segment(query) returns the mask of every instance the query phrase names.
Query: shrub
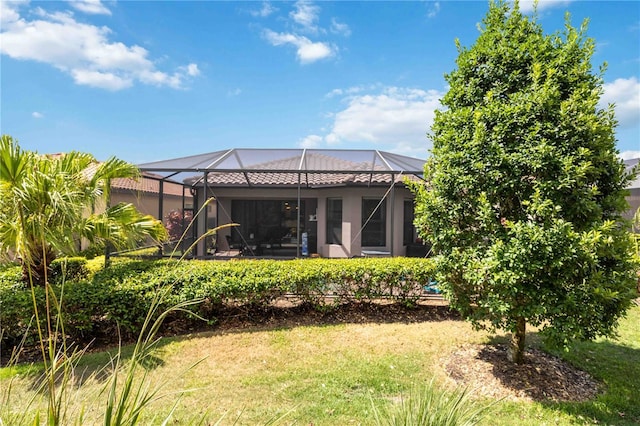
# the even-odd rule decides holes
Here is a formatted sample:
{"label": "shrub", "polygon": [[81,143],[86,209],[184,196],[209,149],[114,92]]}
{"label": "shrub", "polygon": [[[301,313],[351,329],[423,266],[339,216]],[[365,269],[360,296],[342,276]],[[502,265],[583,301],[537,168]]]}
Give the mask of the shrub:
{"label": "shrub", "polygon": [[[198,316],[214,322],[223,306],[266,306],[282,295],[288,294],[297,296],[304,302],[319,309],[328,309],[337,304],[356,302],[371,302],[384,297],[410,306],[420,297],[433,271],[433,264],[430,259],[408,258],[362,259],[301,259],[286,261],[267,260],[217,261],[200,261],[150,260],[115,258],[109,268],[99,269],[103,258],[88,262],[76,258],[59,260],[52,284],[53,291],[62,301],[65,331],[70,338],[83,339],[98,336],[117,336],[118,330],[126,338],[136,336],[159,288],[169,287],[171,291],[164,299],[160,310],[179,303],[198,299],[204,302],[188,306],[188,311],[172,312],[172,317],[189,321]],[[2,340],[10,345],[18,340],[26,333],[32,341],[36,337],[33,330],[28,331],[28,325],[34,308],[29,289],[20,282],[20,267],[14,267],[0,271],[0,322],[3,332]],[[37,290],[35,295],[44,308],[44,291]]]}
{"label": "shrub", "polygon": [[51,283],[60,283],[64,281],[78,281],[87,279],[89,275],[89,271],[87,268],[87,260],[83,257],[66,257],[64,258],[55,259],[51,264],[51,271],[49,279]]}
{"label": "shrub", "polygon": [[79,255],[87,259],[93,259],[99,256],[104,255],[106,249],[104,243],[93,242],[85,249],[80,252]]}
{"label": "shrub", "polygon": [[[33,301],[30,291],[22,281],[22,271],[20,267],[16,267],[18,273],[13,276],[11,280],[6,279],[9,271],[4,272],[5,279],[0,278],[0,338],[0,346],[4,352],[7,348],[9,352],[24,336],[26,345],[37,343],[37,333],[34,326]],[[45,292],[43,287],[34,287],[34,293],[38,309],[44,309],[45,301]]]}
{"label": "shrub", "polygon": [[0,287],[17,285],[21,284],[22,280],[22,271],[19,265],[8,264],[10,265],[3,265],[0,269]]}

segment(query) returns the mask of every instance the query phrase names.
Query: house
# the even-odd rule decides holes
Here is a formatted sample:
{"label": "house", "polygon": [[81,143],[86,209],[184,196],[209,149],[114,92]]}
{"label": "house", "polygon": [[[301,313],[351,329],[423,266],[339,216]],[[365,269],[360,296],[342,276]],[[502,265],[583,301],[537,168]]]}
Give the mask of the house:
{"label": "house", "polygon": [[[143,172],[140,179],[120,178],[112,179],[111,186],[110,204],[114,205],[121,202],[128,203],[132,203],[141,213],[148,214],[160,220],[165,220],[170,213],[176,211],[181,211],[185,209],[191,209],[193,201],[190,192],[182,184],[168,180],[163,180],[162,176],[156,175],[152,173]],[[162,199],[162,205],[158,202],[160,198]],[[160,193],[164,196],[159,197]]]}
{"label": "house", "polygon": [[[640,207],[640,169],[638,174],[633,181],[632,180],[627,188],[630,193],[626,198],[630,206],[630,207],[624,215],[625,218],[629,219],[633,219],[634,215]],[[637,158],[624,161],[627,173],[631,173],[633,169],[639,167],[640,158]]]}
{"label": "house", "polygon": [[[180,212],[182,218],[182,212],[192,209],[193,205],[192,197],[188,190],[182,184],[152,173],[143,172],[138,179],[126,178],[114,178],[110,183],[109,205],[114,205],[121,203],[131,203],[141,213],[150,215],[166,223],[172,212]],[[88,180],[94,176],[101,162],[93,162],[82,172]],[[92,207],[96,213],[104,212],[107,204],[101,200],[98,204]],[[90,243],[86,240],[82,240],[77,243],[80,250],[88,249]],[[46,155],[54,159],[63,158],[64,152]],[[174,231],[180,236],[181,229]]]}
{"label": "house", "polygon": [[[295,257],[316,255],[335,258],[361,256],[397,256],[421,252],[413,224],[413,196],[405,181],[422,179],[424,160],[376,150],[283,149],[230,149],[210,153],[138,165],[142,171],[184,183],[193,195],[194,212],[199,212],[194,228],[195,240],[209,229],[231,223],[238,223],[236,227],[221,229],[215,239],[216,252],[240,251],[248,256]],[[197,257],[207,257],[212,242],[202,242],[197,249]],[[206,208],[201,208],[208,199]]]}
{"label": "house", "polygon": [[[170,212],[192,208],[192,197],[188,190],[182,184],[149,172],[142,172],[138,179],[128,178],[116,178],[111,180],[110,189],[109,204],[114,205],[121,203],[132,203],[142,214],[148,214],[159,220],[164,220]],[[101,162],[95,162],[86,169],[85,174],[87,178],[93,177]],[[104,211],[105,205],[95,207],[99,211]],[[64,154],[53,154],[55,158]]]}
{"label": "house", "polygon": [[[142,172],[140,179],[122,178],[113,179],[111,183],[110,204],[114,205],[121,202],[133,204],[141,213],[150,215],[162,221],[167,229],[171,244],[179,240],[187,226],[192,215],[193,203],[193,198],[188,188],[181,184],[173,181],[164,179],[160,176],[147,172]],[[190,242],[190,239],[186,239],[185,244]],[[174,247],[170,245],[167,249]]]}

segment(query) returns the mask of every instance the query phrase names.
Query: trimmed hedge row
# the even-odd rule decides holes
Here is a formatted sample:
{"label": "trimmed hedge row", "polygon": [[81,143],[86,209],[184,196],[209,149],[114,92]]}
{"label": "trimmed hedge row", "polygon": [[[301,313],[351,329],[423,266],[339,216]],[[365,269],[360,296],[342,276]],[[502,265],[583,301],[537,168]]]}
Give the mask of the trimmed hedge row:
{"label": "trimmed hedge row", "polygon": [[[116,336],[119,330],[125,337],[136,336],[154,298],[161,289],[167,289],[162,303],[167,307],[182,301],[197,299],[204,301],[192,307],[193,313],[213,322],[224,305],[267,305],[280,296],[295,295],[305,302],[319,309],[327,309],[334,305],[350,302],[369,302],[383,297],[411,305],[423,294],[423,290],[433,272],[433,260],[416,258],[350,259],[304,259],[285,261],[268,260],[214,261],[188,261],[115,259],[109,268],[93,272],[94,263],[89,268],[83,258],[74,258],[53,267],[53,288],[57,298],[62,298],[65,332],[72,339],[109,335]],[[33,312],[31,290],[20,281],[20,267],[0,270],[0,324],[3,342],[12,346],[26,334],[31,342],[38,338],[33,327],[29,328]],[[44,288],[35,288],[35,295],[40,312],[44,312],[45,297]]]}

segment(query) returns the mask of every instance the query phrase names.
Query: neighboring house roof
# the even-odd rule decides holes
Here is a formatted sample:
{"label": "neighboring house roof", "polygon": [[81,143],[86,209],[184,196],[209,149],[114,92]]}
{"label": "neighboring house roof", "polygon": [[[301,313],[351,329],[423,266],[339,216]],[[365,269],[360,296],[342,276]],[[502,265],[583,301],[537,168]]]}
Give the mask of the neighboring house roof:
{"label": "neighboring house roof", "polygon": [[[636,158],[634,159],[624,160],[625,168],[626,166],[626,171],[627,173],[631,173],[634,167],[638,167],[638,165],[640,162],[640,158]],[[628,187],[628,189],[639,189],[640,187],[640,168],[634,180],[631,181]]]}
{"label": "neighboring house roof", "polygon": [[207,185],[222,186],[294,186],[300,184],[307,186],[345,185],[352,184],[389,184],[393,176],[396,181],[401,181],[404,175],[416,179],[423,174],[424,160],[375,150],[335,150],[313,149],[232,149],[193,156],[139,165],[141,170],[155,172],[174,179],[181,179],[186,183],[193,185],[201,185],[204,178],[204,172],[208,173]]}
{"label": "neighboring house roof", "polygon": [[[158,194],[160,190],[160,180],[164,180],[162,176],[148,172],[142,172],[140,179],[124,178],[116,178],[111,181],[111,187],[112,191],[131,191],[154,194]],[[164,195],[182,196],[184,186],[177,182],[165,179],[163,185],[163,191]],[[87,168],[84,172],[88,178],[92,176],[101,163],[97,161]],[[185,196],[190,197],[189,191],[185,191]]]}
{"label": "neighboring house roof", "polygon": [[[140,179],[136,180],[129,178],[117,178],[112,180],[111,185],[112,190],[127,190],[146,193],[157,194],[160,192],[160,181],[163,177],[147,172],[142,172],[142,176]],[[183,191],[185,196],[190,197],[189,191],[184,191],[184,186],[179,183],[165,180],[163,183],[163,193],[166,195],[183,196]]]}

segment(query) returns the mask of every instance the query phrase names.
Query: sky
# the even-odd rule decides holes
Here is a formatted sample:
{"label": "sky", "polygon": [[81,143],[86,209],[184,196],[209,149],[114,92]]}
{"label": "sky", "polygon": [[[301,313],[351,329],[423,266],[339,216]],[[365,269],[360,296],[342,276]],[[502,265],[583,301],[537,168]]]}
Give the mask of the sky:
{"label": "sky", "polygon": [[[439,100],[448,90],[444,75],[454,70],[457,56],[456,39],[466,48],[473,45],[479,34],[478,26],[488,10],[488,1],[246,1],[148,1],[104,0],[56,1],[0,0],[0,132],[18,139],[21,148],[46,153],[85,151],[102,160],[114,156],[136,164],[234,148],[294,148],[375,149],[422,158],[428,157],[431,144],[428,135]],[[546,33],[563,30],[566,11],[576,28],[589,18],[587,35],[595,39],[596,49],[591,61],[595,71],[607,62],[601,106],[616,103],[618,149],[622,158],[640,157],[640,1],[599,1],[543,0],[538,3],[537,18]],[[521,11],[533,14],[533,2],[520,2]]]}

